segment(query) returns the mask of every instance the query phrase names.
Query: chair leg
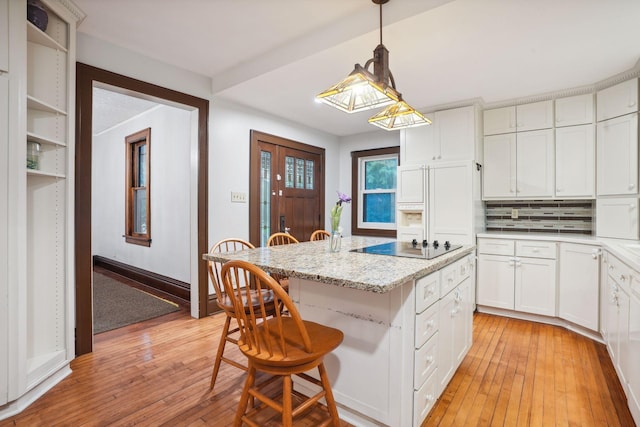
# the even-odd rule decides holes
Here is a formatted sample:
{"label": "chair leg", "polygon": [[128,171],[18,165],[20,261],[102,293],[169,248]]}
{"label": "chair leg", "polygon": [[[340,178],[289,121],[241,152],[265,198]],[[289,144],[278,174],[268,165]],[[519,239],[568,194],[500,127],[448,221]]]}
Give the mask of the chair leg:
{"label": "chair leg", "polygon": [[226,338],[228,334],[230,327],[231,320],[231,316],[227,315],[223,328],[217,352],[212,375],[210,385],[210,392],[214,389],[215,384],[221,363],[226,343]]}
{"label": "chair leg", "polygon": [[321,381],[326,394],[325,395],[325,399],[327,404],[327,408],[332,419],[332,423],[334,427],[340,427],[340,421],[332,391],[331,387],[326,370],[323,363],[318,365],[318,369]]}
{"label": "chair leg", "polygon": [[234,427],[242,427],[242,419],[247,409],[248,404],[250,395],[249,392],[250,388],[253,387],[255,381],[256,369],[249,362],[249,368],[247,378],[240,398],[236,415],[234,422]]}
{"label": "chair leg", "polygon": [[282,423],[283,427],[292,427],[293,423],[292,418],[292,380],[290,375],[283,376],[283,384],[282,407],[283,410],[282,415]]}

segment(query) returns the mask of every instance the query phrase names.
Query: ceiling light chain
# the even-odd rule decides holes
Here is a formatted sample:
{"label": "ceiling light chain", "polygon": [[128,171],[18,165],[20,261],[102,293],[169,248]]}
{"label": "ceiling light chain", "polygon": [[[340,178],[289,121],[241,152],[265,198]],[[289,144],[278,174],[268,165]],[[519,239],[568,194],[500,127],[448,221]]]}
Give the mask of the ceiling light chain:
{"label": "ceiling light chain", "polygon": [[[318,100],[348,113],[386,106],[387,108],[369,119],[369,123],[373,124],[386,130],[392,130],[420,125],[431,124],[431,121],[406,103],[396,88],[395,81],[389,67],[389,52],[383,44],[382,37],[382,5],[390,0],[371,0],[380,6],[379,18],[380,28],[380,42],[374,51],[374,56],[366,62],[364,67],[356,63],[354,70],[343,80],[316,96]],[[368,69],[372,62],[374,66],[373,75]]]}

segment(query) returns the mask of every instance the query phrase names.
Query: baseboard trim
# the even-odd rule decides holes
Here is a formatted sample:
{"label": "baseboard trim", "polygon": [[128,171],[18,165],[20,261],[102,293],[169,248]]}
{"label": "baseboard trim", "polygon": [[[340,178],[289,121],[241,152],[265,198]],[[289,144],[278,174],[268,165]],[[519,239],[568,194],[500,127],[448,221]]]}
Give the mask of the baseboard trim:
{"label": "baseboard trim", "polygon": [[144,286],[146,286],[166,295],[179,299],[181,304],[190,305],[190,284],[165,276],[117,261],[97,255],[93,255],[93,265],[100,267],[137,282]]}

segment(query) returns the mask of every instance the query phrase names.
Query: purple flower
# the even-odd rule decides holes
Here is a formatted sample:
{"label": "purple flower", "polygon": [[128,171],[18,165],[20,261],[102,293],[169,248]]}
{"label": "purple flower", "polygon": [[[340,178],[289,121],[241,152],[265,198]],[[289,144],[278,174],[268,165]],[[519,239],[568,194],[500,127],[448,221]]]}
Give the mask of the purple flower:
{"label": "purple flower", "polygon": [[351,198],[351,197],[346,194],[339,191],[337,191],[339,199],[337,203],[338,206],[341,206],[343,202],[346,203],[350,203],[352,199]]}

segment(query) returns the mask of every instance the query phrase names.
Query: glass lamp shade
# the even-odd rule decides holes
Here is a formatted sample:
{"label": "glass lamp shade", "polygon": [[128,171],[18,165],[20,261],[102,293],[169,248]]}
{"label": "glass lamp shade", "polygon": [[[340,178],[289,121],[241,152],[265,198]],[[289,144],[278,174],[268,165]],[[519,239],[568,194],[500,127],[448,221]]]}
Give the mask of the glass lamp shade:
{"label": "glass lamp shade", "polygon": [[391,104],[398,101],[400,97],[398,93],[390,86],[377,82],[375,76],[358,64],[356,64],[354,71],[341,81],[323,92],[317,95],[316,99],[341,110],[350,113],[380,107]]}
{"label": "glass lamp shade", "polygon": [[399,101],[389,106],[382,111],[371,117],[368,121],[372,124],[386,130],[393,130],[431,124],[431,121],[422,115],[421,113],[410,106],[404,100],[399,100]]}

